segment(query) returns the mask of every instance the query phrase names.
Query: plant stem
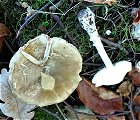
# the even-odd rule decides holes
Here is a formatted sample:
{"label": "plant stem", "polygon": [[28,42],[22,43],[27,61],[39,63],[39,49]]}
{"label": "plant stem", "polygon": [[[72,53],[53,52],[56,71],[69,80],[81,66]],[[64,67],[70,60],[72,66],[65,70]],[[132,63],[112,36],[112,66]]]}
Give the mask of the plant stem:
{"label": "plant stem", "polygon": [[100,37],[99,36],[95,37],[96,36],[90,36],[90,42],[91,40],[94,44],[94,45],[96,48],[98,52],[104,63],[107,68],[109,68],[114,67],[112,63],[105,50],[101,41]]}

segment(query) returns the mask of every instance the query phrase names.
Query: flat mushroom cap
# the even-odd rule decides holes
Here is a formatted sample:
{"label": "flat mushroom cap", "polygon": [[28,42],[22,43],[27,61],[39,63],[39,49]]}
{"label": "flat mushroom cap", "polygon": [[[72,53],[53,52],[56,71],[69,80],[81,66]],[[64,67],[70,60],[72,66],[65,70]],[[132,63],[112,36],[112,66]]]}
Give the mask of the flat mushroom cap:
{"label": "flat mushroom cap", "polygon": [[[13,90],[14,93],[22,100],[26,102],[31,104],[35,104],[39,106],[45,106],[61,102],[65,100],[76,88],[81,80],[79,74],[81,70],[82,66],[82,59],[80,54],[76,48],[76,47],[68,43],[64,40],[60,38],[56,37],[50,38],[47,35],[43,34],[33,39],[28,41],[24,46],[20,48],[12,58],[9,65],[10,69],[9,81]],[[49,56],[48,60],[44,64],[38,65],[37,65],[33,63],[22,54],[21,51],[23,51],[29,54],[38,60],[42,60],[44,56],[45,49],[48,42],[48,40],[52,42]],[[48,83],[49,87],[45,89],[44,87],[48,85],[46,84],[44,83]],[[40,79],[45,79],[41,82],[42,80]],[[52,86],[52,88],[48,88],[51,86]]]}
{"label": "flat mushroom cap", "polygon": [[98,87],[104,85],[114,85],[120,83],[124,78],[127,73],[128,72],[132,70],[132,63],[127,61],[120,61],[116,63],[113,68],[104,68],[98,71],[92,79],[92,83],[94,83],[96,87]]}

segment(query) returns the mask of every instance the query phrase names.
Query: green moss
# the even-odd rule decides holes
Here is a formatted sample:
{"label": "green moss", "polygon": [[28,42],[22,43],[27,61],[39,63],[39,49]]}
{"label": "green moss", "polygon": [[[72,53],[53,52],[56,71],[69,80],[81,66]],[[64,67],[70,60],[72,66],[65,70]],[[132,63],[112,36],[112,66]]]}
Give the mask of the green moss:
{"label": "green moss", "polygon": [[39,108],[36,110],[35,111],[35,115],[33,119],[34,120],[56,120],[56,118],[50,115],[44,111]]}

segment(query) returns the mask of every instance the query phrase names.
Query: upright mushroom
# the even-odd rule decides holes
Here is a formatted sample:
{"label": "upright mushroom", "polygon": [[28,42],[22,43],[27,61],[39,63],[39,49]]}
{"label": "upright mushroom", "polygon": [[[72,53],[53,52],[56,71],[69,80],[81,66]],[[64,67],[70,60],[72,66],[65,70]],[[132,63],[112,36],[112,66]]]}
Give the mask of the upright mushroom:
{"label": "upright mushroom", "polygon": [[68,43],[63,39],[56,37],[51,38],[47,35],[43,34],[33,39],[28,41],[24,46],[20,48],[12,58],[9,65],[10,69],[10,73],[9,80],[10,83],[14,93],[22,100],[26,102],[31,104],[35,104],[40,106],[44,106],[53,104],[61,102],[65,100],[76,88],[78,84],[81,80],[79,73],[81,71],[82,65],[82,59],[80,54],[78,50],[73,45]]}
{"label": "upright mushroom", "polygon": [[125,61],[121,61],[119,62],[114,66],[108,56],[104,48],[99,35],[96,28],[95,21],[95,16],[93,12],[87,6],[87,9],[84,9],[79,12],[78,15],[79,22],[81,23],[82,27],[82,28],[86,30],[90,37],[90,41],[92,41],[94,46],[95,46],[104,63],[106,67],[101,70],[93,77],[92,82],[96,84],[96,86],[107,85],[113,85],[118,83],[122,81],[127,72],[128,72],[132,69],[132,65],[131,62]]}

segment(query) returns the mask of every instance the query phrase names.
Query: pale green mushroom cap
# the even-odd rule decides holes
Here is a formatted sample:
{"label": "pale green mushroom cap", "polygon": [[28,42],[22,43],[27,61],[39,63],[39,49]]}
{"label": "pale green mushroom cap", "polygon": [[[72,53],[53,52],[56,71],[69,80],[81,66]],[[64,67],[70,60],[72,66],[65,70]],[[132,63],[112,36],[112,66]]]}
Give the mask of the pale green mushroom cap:
{"label": "pale green mushroom cap", "polygon": [[[68,43],[63,39],[57,37],[49,38],[47,35],[43,34],[33,39],[28,41],[24,46],[20,48],[12,58],[9,65],[10,69],[10,71],[9,80],[14,93],[22,100],[26,102],[31,104],[35,104],[40,106],[44,106],[53,104],[61,102],[68,98],[71,93],[75,90],[81,80],[79,74],[82,68],[82,59],[80,54],[76,47],[71,44]],[[43,60],[44,56],[44,54],[48,41],[51,41],[51,47],[48,60],[44,63],[38,65],[32,62],[24,56],[23,57],[22,51],[23,51],[34,57],[37,60]]]}

